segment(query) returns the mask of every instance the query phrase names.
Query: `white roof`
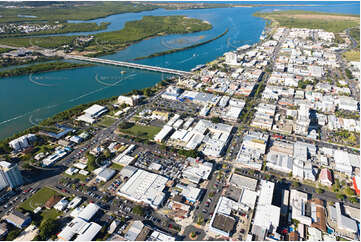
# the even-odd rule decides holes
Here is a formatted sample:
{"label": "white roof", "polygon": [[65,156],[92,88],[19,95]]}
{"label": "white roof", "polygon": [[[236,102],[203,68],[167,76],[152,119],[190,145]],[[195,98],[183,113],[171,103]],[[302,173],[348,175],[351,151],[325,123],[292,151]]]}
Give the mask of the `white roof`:
{"label": "white roof", "polygon": [[159,131],[159,132],[154,138],[155,141],[162,141],[173,129],[173,127],[166,125],[164,126],[163,127],[161,131]]}
{"label": "white roof", "polygon": [[81,121],[92,124],[95,122],[95,119],[88,116],[89,115],[84,114],[80,116],[75,120],[80,121]]}
{"label": "white roof", "polygon": [[78,197],[73,198],[68,205],[68,208],[74,208],[79,205],[82,200],[82,198],[77,196]]}
{"label": "white roof", "polygon": [[275,183],[264,180],[262,180],[258,202],[255,213],[254,222],[253,224],[261,227],[265,229],[269,229],[271,226],[275,229],[277,228],[279,224],[280,214],[280,207],[279,207],[272,205],[272,201]]}
{"label": "white roof", "polygon": [[131,177],[128,180],[119,190],[118,193],[120,196],[124,196],[132,200],[139,202],[144,202],[149,204],[154,207],[158,207],[163,200],[164,196],[163,190],[165,186],[168,181],[168,179],[160,175],[153,173],[140,169],[138,169],[136,173]]}
{"label": "white roof", "polygon": [[153,231],[151,235],[150,234],[150,239],[153,241],[175,241],[175,237],[173,237],[164,233],[160,231]]}
{"label": "white roof", "polygon": [[311,217],[305,216],[306,210],[306,204],[308,200],[307,197],[307,193],[302,192],[292,189],[290,192],[290,205],[292,208],[292,218],[297,220],[301,223],[305,224],[309,226],[311,225],[312,221]]}
{"label": "white roof", "polygon": [[201,191],[201,189],[187,185],[185,189],[183,189],[181,195],[182,195],[189,200],[194,201],[196,201],[199,196],[199,195]]}
{"label": "white roof", "polygon": [[106,181],[108,181],[116,172],[115,170],[108,168],[105,169],[97,175],[97,176],[98,179],[102,179]]}
{"label": "white roof", "polygon": [[97,212],[100,209],[99,206],[93,203],[90,203],[84,208],[85,209],[80,212],[79,217],[80,218],[84,219],[85,221],[89,221]]}
{"label": "white roof", "polygon": [[350,154],[344,151],[340,150],[335,150],[334,155],[334,160],[336,165],[335,168],[336,170],[350,174],[352,173],[352,168],[350,160]]}
{"label": "white roof", "polygon": [[96,104],[93,105],[87,109],[83,111],[85,112],[84,113],[91,115],[95,115],[100,112],[104,110],[105,108],[106,110],[106,107]]}
{"label": "white roof", "polygon": [[240,200],[241,203],[246,205],[252,209],[254,209],[256,202],[256,201],[258,194],[257,192],[246,189],[243,189],[242,194],[242,196]]}
{"label": "white roof", "polygon": [[82,233],[78,235],[76,239],[73,241],[92,241],[93,239],[98,233],[101,230],[102,226],[93,222],[91,222],[82,232]]}
{"label": "white roof", "polygon": [[140,233],[144,226],[144,225],[141,221],[137,220],[136,222],[135,220],[125,235],[125,239],[129,241],[135,241],[137,237]]}
{"label": "white roof", "polygon": [[230,181],[230,183],[235,185],[240,188],[245,188],[249,190],[254,191],[256,190],[257,184],[258,183],[257,179],[255,179],[240,175],[234,173],[231,178]]}
{"label": "white roof", "polygon": [[78,162],[74,164],[74,167],[78,168],[82,170],[86,168],[88,166],[86,164],[79,162]]}

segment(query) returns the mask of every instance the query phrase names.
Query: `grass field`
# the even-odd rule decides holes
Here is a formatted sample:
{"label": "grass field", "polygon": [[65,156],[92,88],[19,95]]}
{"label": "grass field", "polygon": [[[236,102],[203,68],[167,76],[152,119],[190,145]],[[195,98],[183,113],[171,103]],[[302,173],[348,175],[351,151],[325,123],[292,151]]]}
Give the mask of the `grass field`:
{"label": "grass field", "polygon": [[116,119],[110,117],[104,116],[106,117],[103,117],[100,121],[96,123],[96,126],[108,127],[112,125],[116,120]]}
{"label": "grass field", "polygon": [[152,140],[154,137],[161,129],[160,127],[152,126],[145,126],[135,125],[128,129],[119,129],[119,131],[130,135],[138,137],[143,138],[150,140]]}
{"label": "grass field", "polygon": [[354,49],[356,50],[351,50],[344,53],[343,55],[346,59],[348,61],[360,61],[360,50],[358,49]]}
{"label": "grass field", "polygon": [[[50,21],[63,20],[89,20],[104,17],[115,14],[130,12],[139,12],[159,8],[154,6],[128,2],[88,2],[83,3],[79,2],[57,2],[49,5],[49,2],[39,3],[33,3],[32,6],[36,8],[0,8],[2,18],[0,18],[0,22],[10,22],[35,21],[46,20]],[[32,16],[37,16],[35,17],[20,17],[17,15]],[[26,3],[17,3],[23,5]]]}
{"label": "grass field", "polygon": [[253,15],[264,18],[272,21],[276,23],[281,27],[296,28],[324,29],[326,31],[332,32],[336,33],[341,32],[348,28],[355,27],[360,25],[360,15],[351,15],[341,14],[327,13],[307,11],[289,10],[291,11],[280,11],[270,12],[264,13],[258,12]]}
{"label": "grass field", "polygon": [[109,167],[115,170],[118,170],[119,171],[123,169],[123,166],[115,163],[111,163],[113,164]]}
{"label": "grass field", "polygon": [[360,28],[358,27],[359,28],[354,28],[350,30],[350,33],[351,37],[357,41],[358,45],[355,49],[350,50],[344,53],[343,56],[347,59],[345,60],[352,61],[360,61]]}
{"label": "grass field", "polygon": [[41,189],[28,199],[21,204],[20,205],[19,207],[25,209],[23,210],[32,211],[39,206],[44,206],[45,203],[51,196],[56,195],[60,195],[59,193],[54,190],[47,187],[44,187]]}
{"label": "grass field", "polygon": [[62,174],[64,177],[68,177],[74,179],[79,179],[81,181],[85,182],[87,177],[87,176],[82,175],[78,173],[73,175],[69,175],[69,174],[64,173]]}

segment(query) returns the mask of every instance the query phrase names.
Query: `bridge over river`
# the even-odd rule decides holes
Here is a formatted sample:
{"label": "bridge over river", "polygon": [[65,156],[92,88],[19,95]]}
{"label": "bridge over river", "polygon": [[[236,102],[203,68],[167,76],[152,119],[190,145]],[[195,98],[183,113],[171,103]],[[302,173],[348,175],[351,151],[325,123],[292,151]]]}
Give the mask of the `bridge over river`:
{"label": "bridge over river", "polygon": [[171,74],[180,75],[190,75],[191,73],[192,72],[183,71],[172,69],[166,68],[147,65],[133,63],[120,61],[110,60],[98,58],[87,57],[83,56],[71,55],[64,55],[64,58],[68,59],[72,59],[90,62],[113,65],[126,67],[140,69],[158,72]]}
{"label": "bridge over river", "polygon": [[191,73],[192,72],[183,71],[167,68],[153,66],[141,64],[119,61],[88,57],[75,55],[67,55],[63,53],[56,52],[53,50],[46,49],[37,47],[38,48],[27,48],[10,46],[4,45],[0,45],[0,48],[7,48],[26,51],[37,52],[38,52],[46,56],[60,56],[66,59],[73,59],[77,60],[90,62],[97,63],[113,65],[126,67],[146,70],[158,72],[184,76],[185,75],[190,75]]}

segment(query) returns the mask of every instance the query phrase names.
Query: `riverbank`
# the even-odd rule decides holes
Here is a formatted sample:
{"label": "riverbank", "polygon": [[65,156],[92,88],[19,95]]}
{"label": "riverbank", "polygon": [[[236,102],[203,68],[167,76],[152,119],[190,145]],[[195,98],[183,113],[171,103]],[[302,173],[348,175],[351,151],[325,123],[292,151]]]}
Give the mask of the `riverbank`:
{"label": "riverbank", "polygon": [[0,61],[0,66],[1,68],[5,67],[14,66],[25,65],[32,64],[36,63],[49,61],[60,60],[63,58],[54,56],[50,57],[42,56],[35,56],[35,58],[32,57],[27,59],[1,58]]}
{"label": "riverbank", "polygon": [[53,27],[56,29],[44,30],[36,32],[22,33],[2,33],[0,34],[0,38],[16,38],[32,36],[53,35],[59,34],[72,33],[84,32],[97,31],[103,30],[107,29],[107,28],[110,23],[108,22],[102,22],[98,24],[96,23],[46,23]]}
{"label": "riverbank", "polygon": [[218,39],[222,37],[228,33],[229,29],[227,28],[223,33],[209,40],[189,46],[187,46],[182,48],[178,48],[170,50],[154,53],[147,56],[139,57],[138,57],[133,60],[139,60],[144,59],[151,58],[155,57],[169,54],[193,48],[203,45],[204,45]]}
{"label": "riverbank", "polygon": [[58,62],[43,63],[30,66],[12,69],[0,72],[0,78],[4,78],[9,77],[23,75],[35,73],[46,72],[70,69],[82,67],[86,67],[93,66],[93,64],[76,63],[62,62],[58,61]]}

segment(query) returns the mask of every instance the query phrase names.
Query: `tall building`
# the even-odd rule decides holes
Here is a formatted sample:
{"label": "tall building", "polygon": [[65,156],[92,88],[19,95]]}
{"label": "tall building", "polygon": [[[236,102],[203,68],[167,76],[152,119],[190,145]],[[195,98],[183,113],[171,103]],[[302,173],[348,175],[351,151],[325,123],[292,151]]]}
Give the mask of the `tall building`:
{"label": "tall building", "polygon": [[23,178],[19,170],[18,171],[18,166],[15,164],[10,163],[5,161],[1,161],[0,164],[0,189],[2,189],[8,186],[12,188],[15,188],[23,184]]}

